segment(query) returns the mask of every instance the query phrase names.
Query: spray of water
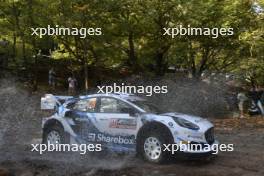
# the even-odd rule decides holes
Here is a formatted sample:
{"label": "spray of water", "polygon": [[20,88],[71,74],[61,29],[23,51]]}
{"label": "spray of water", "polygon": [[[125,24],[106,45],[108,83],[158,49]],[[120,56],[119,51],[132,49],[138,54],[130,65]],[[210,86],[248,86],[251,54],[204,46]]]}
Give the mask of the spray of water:
{"label": "spray of water", "polygon": [[208,83],[199,80],[184,78],[166,77],[168,78],[150,78],[135,76],[136,77],[131,77],[124,80],[118,80],[119,84],[124,83],[127,85],[131,85],[140,86],[140,85],[147,86],[168,86],[168,93],[164,94],[154,94],[150,97],[146,97],[153,103],[158,106],[162,109],[172,112],[178,112],[212,118],[216,118],[226,117],[230,111],[229,112],[230,105],[227,100],[228,94],[227,88],[224,83],[219,81]]}
{"label": "spray of water", "polygon": [[[82,173],[86,173],[86,175],[96,175],[105,169],[116,170],[137,165],[138,159],[128,156],[122,157],[109,155],[105,157],[88,155],[82,156],[78,154],[50,153],[40,156],[39,154],[30,152],[29,147],[33,139],[41,138],[41,119],[44,115],[39,106],[40,98],[45,92],[30,94],[23,85],[16,78],[10,77],[0,79],[0,164],[5,165],[6,160],[15,161],[16,167],[25,168],[30,168],[36,171],[45,171],[50,174],[55,175],[68,175]],[[226,111],[225,91],[223,87],[209,85],[205,83],[190,80],[162,79],[148,79],[139,77],[118,81],[133,85],[157,85],[168,85],[168,94],[154,94],[148,99],[162,108],[180,112],[204,116],[214,117],[218,115],[223,115]]]}
{"label": "spray of water", "polygon": [[47,153],[43,155],[39,155],[38,153],[31,152],[31,142],[37,139],[41,139],[41,118],[46,116],[45,112],[40,110],[40,97],[46,92],[42,92],[31,94],[15,77],[0,78],[0,165],[5,166],[9,169],[10,165],[15,165],[16,169],[27,169],[40,171],[44,170],[53,175],[67,175],[82,172],[90,173],[90,175],[96,175],[97,170],[106,169],[119,169],[125,166],[131,160],[131,156],[119,157],[109,155],[105,157],[87,154],[88,155],[82,155],[75,153]]}

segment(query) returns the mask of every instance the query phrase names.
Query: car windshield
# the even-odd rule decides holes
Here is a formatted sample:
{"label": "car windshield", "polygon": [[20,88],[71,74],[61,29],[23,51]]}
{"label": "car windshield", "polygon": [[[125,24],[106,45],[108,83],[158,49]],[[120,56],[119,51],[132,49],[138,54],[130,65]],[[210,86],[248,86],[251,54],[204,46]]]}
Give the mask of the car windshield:
{"label": "car windshield", "polygon": [[132,103],[133,103],[145,111],[149,113],[159,114],[164,113],[164,110],[160,110],[162,109],[158,107],[151,103],[147,101],[132,101]]}

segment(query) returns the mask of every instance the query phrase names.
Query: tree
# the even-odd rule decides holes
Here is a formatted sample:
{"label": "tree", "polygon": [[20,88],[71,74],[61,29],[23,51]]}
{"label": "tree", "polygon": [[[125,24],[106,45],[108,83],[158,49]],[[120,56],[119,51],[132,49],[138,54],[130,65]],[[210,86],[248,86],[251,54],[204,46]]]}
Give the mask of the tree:
{"label": "tree", "polygon": [[[61,60],[68,59],[68,71],[80,73],[83,77],[84,86],[87,91],[89,79],[101,79],[89,74],[89,68],[115,68],[127,66],[135,73],[142,72],[152,72],[157,76],[163,76],[170,64],[189,71],[197,80],[204,72],[233,72],[238,74],[247,73],[247,75],[254,75],[254,79],[261,84],[263,76],[262,74],[263,46],[263,0],[256,1],[248,0],[243,1],[237,0],[230,1],[206,0],[199,1],[195,0],[184,1],[178,0],[137,0],[133,1],[127,0],[92,0],[88,1],[82,0],[75,1],[65,0],[41,0],[37,1],[31,0],[4,0],[0,5],[0,32],[12,45],[12,58],[9,62],[10,67],[16,64],[15,70],[26,68],[28,72],[34,74],[34,87],[37,88],[38,72],[39,64],[36,56],[39,51],[43,54],[49,55],[51,50],[51,57]],[[82,28],[102,28],[102,35],[84,37],[73,35],[57,35],[40,37],[32,34],[31,28],[45,27],[49,25],[53,27]],[[235,34],[231,36],[217,36],[219,37],[190,35],[172,37],[164,34],[164,28],[170,28],[179,27],[180,25],[186,28],[233,28]]]}

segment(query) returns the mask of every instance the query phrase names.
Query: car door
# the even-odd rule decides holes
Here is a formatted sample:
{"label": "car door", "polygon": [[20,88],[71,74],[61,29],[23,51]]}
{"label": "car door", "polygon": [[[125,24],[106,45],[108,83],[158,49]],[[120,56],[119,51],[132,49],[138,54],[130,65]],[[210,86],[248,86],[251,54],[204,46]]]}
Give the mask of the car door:
{"label": "car door", "polygon": [[111,97],[100,97],[99,102],[98,109],[98,113],[96,116],[99,125],[98,129],[104,133],[98,136],[99,141],[105,141],[108,145],[115,149],[125,150],[127,149],[131,149],[135,147],[135,138],[137,131],[137,110],[122,100]]}
{"label": "car door", "polygon": [[72,121],[71,126],[72,129],[76,135],[76,138],[79,143],[94,142],[96,142],[93,134],[95,134],[99,133],[99,131],[96,126],[99,126],[95,123],[97,123],[96,119],[97,109],[97,99],[98,98],[94,97],[92,98],[80,99],[75,102],[72,103],[67,106],[68,111],[65,114],[65,118],[69,120],[67,121]]}

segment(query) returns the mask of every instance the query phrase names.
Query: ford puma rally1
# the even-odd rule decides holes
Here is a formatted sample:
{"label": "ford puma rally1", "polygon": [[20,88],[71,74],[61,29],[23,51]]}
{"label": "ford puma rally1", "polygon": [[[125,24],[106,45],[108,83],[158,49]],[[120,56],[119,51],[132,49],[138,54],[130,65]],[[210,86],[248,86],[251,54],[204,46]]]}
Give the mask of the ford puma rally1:
{"label": "ford puma rally1", "polygon": [[[159,108],[140,97],[129,94],[96,94],[76,97],[66,96],[57,96],[50,94],[46,94],[41,100],[41,109],[50,110],[55,108],[56,112],[51,117],[43,118],[42,124],[43,132],[43,143],[60,144],[101,144],[103,149],[118,152],[134,152],[142,156],[150,162],[159,163],[164,161],[172,155],[171,150],[176,143],[179,147],[180,153],[193,154],[211,154],[213,150],[213,145],[218,143],[214,138],[214,126],[207,120],[199,117],[172,112],[162,112]],[[184,147],[179,144],[200,144],[201,147],[195,149]],[[202,147],[205,145],[209,146],[209,149]]]}

